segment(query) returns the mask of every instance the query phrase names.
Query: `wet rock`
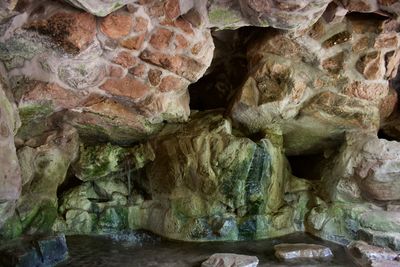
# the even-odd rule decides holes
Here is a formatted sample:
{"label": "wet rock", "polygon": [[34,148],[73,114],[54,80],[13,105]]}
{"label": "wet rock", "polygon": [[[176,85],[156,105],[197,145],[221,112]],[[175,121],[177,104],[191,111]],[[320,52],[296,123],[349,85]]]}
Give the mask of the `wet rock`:
{"label": "wet rock", "polygon": [[24,239],[14,241],[0,248],[0,264],[3,266],[53,266],[67,259],[68,255],[68,250],[65,236],[60,234],[61,235],[42,237],[31,237]]}
{"label": "wet rock", "polygon": [[[343,140],[344,132],[353,130],[378,132],[380,120],[384,121],[393,111],[397,101],[396,94],[389,84],[389,80],[395,77],[397,70],[392,68],[392,63],[399,61],[389,51],[399,51],[399,46],[387,41],[388,47],[372,46],[389,33],[397,40],[399,34],[396,30],[384,31],[385,21],[378,18],[370,20],[361,16],[349,15],[331,22],[323,16],[314,26],[298,35],[274,30],[265,32],[262,38],[254,43],[248,51],[249,75],[237,95],[231,109],[231,116],[234,122],[251,133],[256,133],[268,127],[278,127],[282,129],[287,155],[314,154],[335,147]],[[389,63],[385,65],[384,54],[388,56]],[[358,43],[362,41],[368,45],[363,48]]]}
{"label": "wet rock", "polygon": [[400,262],[397,261],[399,254],[390,249],[373,246],[365,242],[361,241],[356,241],[348,244],[348,250],[354,261],[360,266],[395,266],[400,265]]}
{"label": "wet rock", "polygon": [[328,258],[333,256],[332,251],[327,247],[320,245],[296,243],[298,244],[280,244],[274,246],[275,251],[275,255],[278,259],[283,260],[309,259],[321,259]]}
{"label": "wet rock", "polygon": [[239,267],[255,267],[258,265],[259,261],[257,257],[244,255],[225,253],[215,253],[211,257],[201,264],[202,267]]}

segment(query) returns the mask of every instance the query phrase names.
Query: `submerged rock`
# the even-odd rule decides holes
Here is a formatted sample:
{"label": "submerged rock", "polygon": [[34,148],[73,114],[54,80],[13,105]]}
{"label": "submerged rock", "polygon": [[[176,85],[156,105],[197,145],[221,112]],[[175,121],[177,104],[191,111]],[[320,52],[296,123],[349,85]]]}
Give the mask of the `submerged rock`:
{"label": "submerged rock", "polygon": [[258,266],[259,261],[257,257],[253,256],[241,255],[237,254],[225,253],[215,253],[211,257],[201,264],[202,267],[254,267]]}
{"label": "submerged rock", "polygon": [[35,266],[40,267],[49,266],[53,266],[67,259],[68,255],[68,250],[65,236],[60,234],[56,236],[39,237],[39,238],[32,237],[14,241],[4,246],[0,247],[0,266]]}
{"label": "submerged rock", "polygon": [[333,256],[332,251],[327,247],[321,245],[311,244],[297,243],[295,244],[280,244],[274,246],[275,251],[275,255],[278,259],[283,260],[311,259],[323,259],[328,258]]}

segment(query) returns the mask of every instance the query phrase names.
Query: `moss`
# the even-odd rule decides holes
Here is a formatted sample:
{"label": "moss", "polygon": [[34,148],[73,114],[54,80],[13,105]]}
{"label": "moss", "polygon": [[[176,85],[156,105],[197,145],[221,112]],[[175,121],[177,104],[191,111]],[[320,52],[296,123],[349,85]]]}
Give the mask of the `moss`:
{"label": "moss", "polygon": [[118,146],[114,146],[110,144],[94,146],[87,146],[81,145],[80,150],[80,157],[79,161],[75,164],[76,174],[81,180],[85,181],[96,180],[102,178],[119,171],[123,170],[122,162],[126,157],[128,150],[124,148]]}
{"label": "moss", "polygon": [[18,215],[14,215],[14,216],[8,219],[0,230],[0,241],[6,241],[14,239],[22,235],[23,231],[23,227],[19,217]]}

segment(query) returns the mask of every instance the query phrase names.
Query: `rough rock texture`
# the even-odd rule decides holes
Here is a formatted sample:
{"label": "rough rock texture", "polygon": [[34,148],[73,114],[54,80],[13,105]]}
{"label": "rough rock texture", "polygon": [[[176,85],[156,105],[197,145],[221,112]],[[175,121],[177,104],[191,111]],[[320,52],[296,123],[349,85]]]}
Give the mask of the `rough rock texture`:
{"label": "rough rock texture", "polygon": [[389,247],[395,250],[400,250],[400,210],[398,204],[399,197],[398,178],[398,173],[399,150],[398,143],[381,139],[372,134],[351,133],[346,136],[346,141],[340,150],[326,165],[325,169],[322,173],[322,192],[323,200],[319,200],[314,208],[310,211],[307,221],[309,231],[324,238],[342,242],[350,240],[363,240],[377,246]]}
{"label": "rough rock texture", "polygon": [[213,53],[213,43],[209,30],[202,25],[195,25],[181,17],[168,18],[167,8],[156,1],[148,1],[142,4],[133,4],[110,14],[103,18],[96,18],[91,14],[75,10],[54,2],[38,2],[27,4],[22,11],[26,12],[10,19],[8,32],[0,38],[0,59],[6,67],[23,122],[19,137],[25,140],[35,134],[39,135],[48,128],[52,129],[55,113],[57,122],[63,119],[77,128],[82,136],[95,137],[99,140],[111,140],[118,143],[127,143],[140,140],[158,131],[165,121],[186,121],[189,115],[187,86],[201,77],[210,63]]}
{"label": "rough rock texture", "polygon": [[[66,218],[66,222],[61,221],[54,227],[76,233],[104,232],[126,228],[137,229],[146,229],[167,237],[182,240],[231,240],[269,237],[291,232],[303,228],[301,223],[307,201],[299,192],[307,188],[307,183],[290,176],[281,148],[281,135],[271,132],[256,143],[247,138],[233,135],[230,122],[215,112],[193,114],[189,123],[167,125],[158,135],[145,144],[126,149],[109,145],[90,147],[81,147],[81,157],[74,166],[80,179],[90,181],[72,189],[64,195],[60,208],[61,215]],[[296,199],[303,199],[299,203],[283,199],[284,192]]]}
{"label": "rough rock texture", "polygon": [[282,129],[286,153],[291,155],[320,152],[324,149],[338,145],[345,131],[353,130],[377,132],[380,122],[391,114],[397,101],[397,94],[389,85],[388,80],[396,75],[399,61],[399,33],[387,27],[389,22],[376,18],[371,18],[355,15],[350,15],[344,18],[336,17],[331,21],[323,16],[314,26],[297,37],[281,31],[273,30],[265,33],[263,38],[255,43],[248,51],[250,75],[239,92],[231,110],[232,119],[252,134],[268,127],[278,127]]}
{"label": "rough rock texture", "polygon": [[112,1],[106,0],[64,0],[68,3],[84,10],[94,15],[102,17],[107,15],[114,11],[118,10],[119,9],[131,1],[125,0]]}
{"label": "rough rock texture", "polygon": [[216,253],[218,254],[213,254],[210,258],[203,262],[201,266],[204,267],[257,267],[259,261],[257,257],[244,255],[225,253]]}
{"label": "rough rock texture", "polygon": [[6,94],[7,90],[6,85],[0,78],[0,229],[7,218],[13,214],[15,203],[20,196],[21,188],[21,179],[20,168],[14,144],[14,137],[19,126],[19,117],[14,104],[10,101]]}
{"label": "rough rock texture", "polygon": [[312,0],[290,1],[264,0],[266,1],[242,0],[230,0],[226,1],[219,0],[215,1],[208,1],[207,10],[208,8],[208,17],[210,26],[220,28],[236,28],[249,25],[262,26],[271,26],[280,29],[303,29],[312,25],[323,13],[330,1],[328,0]]}
{"label": "rough rock texture", "polygon": [[278,259],[283,260],[311,259],[322,259],[332,257],[333,255],[332,251],[327,247],[320,245],[300,243],[290,244],[282,243],[284,244],[279,244],[274,246],[275,251],[275,255]]}
{"label": "rough rock texture", "polygon": [[53,224],[57,216],[58,199],[57,198],[57,190],[66,177],[67,171],[72,161],[76,160],[78,149],[78,136],[76,130],[67,126],[57,132],[50,132],[44,144],[34,148],[27,146],[23,147],[18,150],[18,156],[21,162],[21,170],[23,187],[22,190],[22,195],[18,200],[16,212],[6,223],[0,231],[0,236],[5,239],[11,239],[18,236],[22,233],[28,234],[47,233],[51,230]]}
{"label": "rough rock texture", "polygon": [[374,246],[368,245],[368,243],[361,241],[354,241],[348,245],[348,250],[354,261],[357,265],[362,266],[390,266],[394,267],[399,265],[400,267],[399,254],[387,248],[382,248]]}
{"label": "rough rock texture", "polygon": [[32,237],[11,242],[0,247],[0,262],[1,266],[53,266],[67,259],[68,255],[68,251],[66,239],[64,235],[60,234],[56,236],[40,237]]}

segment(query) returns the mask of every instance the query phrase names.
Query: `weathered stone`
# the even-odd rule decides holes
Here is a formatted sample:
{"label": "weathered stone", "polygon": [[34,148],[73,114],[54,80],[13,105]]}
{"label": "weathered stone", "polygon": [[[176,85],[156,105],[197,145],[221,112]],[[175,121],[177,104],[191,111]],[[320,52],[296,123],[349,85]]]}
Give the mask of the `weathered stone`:
{"label": "weathered stone", "polygon": [[[70,127],[65,126],[60,132],[54,132],[49,135],[44,144],[34,149],[26,148],[22,148],[19,152],[20,160],[30,160],[33,162],[25,162],[21,164],[23,174],[33,174],[32,177],[24,178],[26,182],[23,187],[23,193],[17,204],[17,213],[7,221],[6,225],[0,232],[3,238],[8,239],[14,238],[23,233],[38,234],[50,232],[53,224],[57,216],[57,191],[58,187],[64,180],[71,162],[77,158],[78,144],[78,136],[76,130]],[[19,223],[21,228],[16,227]]]}
{"label": "weathered stone", "polygon": [[326,0],[306,1],[298,1],[284,2],[271,0],[263,1],[242,0],[238,1],[209,1],[207,6],[209,25],[215,27],[222,29],[227,28],[236,28],[249,25],[260,26],[270,26],[281,29],[304,29],[314,24],[322,14],[330,2]]}
{"label": "weathered stone", "polygon": [[39,31],[39,33],[48,35],[53,38],[55,43],[61,46],[68,51],[77,53],[86,48],[94,39],[96,31],[96,24],[95,17],[87,13],[70,13],[60,12],[53,15],[48,20],[33,21],[26,27]]}
{"label": "weathered stone", "polygon": [[127,76],[125,78],[117,80],[113,79],[110,79],[105,82],[101,87],[103,90],[111,94],[111,95],[129,97],[127,98],[135,99],[139,99],[144,97],[149,93],[149,89],[145,84],[138,80]]}
{"label": "weathered stone", "polygon": [[117,39],[126,36],[130,33],[132,26],[132,20],[131,16],[122,14],[114,13],[113,13],[104,18],[102,22],[100,27],[103,33],[110,37],[110,38]]}
{"label": "weathered stone", "polygon": [[0,264],[3,266],[53,266],[67,259],[68,253],[67,243],[64,235],[60,234],[56,236],[50,236],[42,238],[29,238],[24,240],[20,240],[12,242],[0,250]]}
{"label": "weathered stone", "polygon": [[67,2],[73,5],[78,8],[80,8],[94,15],[103,17],[118,9],[122,7],[130,1],[124,0],[120,0],[111,2],[107,0],[83,0],[85,1],[79,0],[64,0]]}
{"label": "weathered stone", "polygon": [[8,217],[12,216],[14,210],[15,202],[20,196],[21,190],[21,173],[14,143],[14,135],[15,135],[20,123],[18,114],[15,106],[8,98],[6,94],[7,87],[4,81],[0,80],[0,163],[0,204],[0,229],[3,225]]}
{"label": "weathered stone", "polygon": [[348,245],[348,251],[357,265],[364,266],[370,265],[373,266],[379,266],[378,263],[383,263],[382,267],[383,266],[397,266],[400,262],[396,261],[399,255],[395,252],[387,248],[382,248],[370,245],[365,242],[361,241],[354,241]]}
{"label": "weathered stone", "polygon": [[128,38],[121,41],[121,46],[130,49],[135,50],[139,50],[142,46],[144,41],[145,35],[144,34],[137,36]]}
{"label": "weathered stone", "polygon": [[[209,29],[203,24],[199,27],[194,27],[180,17],[167,21],[165,17],[157,17],[150,14],[156,9],[164,10],[166,1],[147,1],[131,4],[128,10],[123,9],[112,13],[103,18],[97,18],[88,13],[74,11],[61,3],[52,1],[38,2],[31,1],[19,6],[18,11],[26,15],[11,17],[8,23],[2,29],[11,26],[0,42],[0,59],[4,63],[10,77],[13,92],[24,121],[18,137],[24,142],[47,131],[51,131],[61,122],[66,122],[78,128],[80,135],[86,137],[93,136],[100,140],[128,144],[141,140],[158,131],[165,122],[186,121],[190,113],[187,86],[201,77],[211,62],[213,51],[213,44]],[[147,49],[152,49],[152,44],[159,49],[158,53],[166,55],[161,62],[141,61],[139,56]],[[154,69],[154,63],[158,66],[160,71],[167,76],[177,74],[179,82],[167,77],[160,88],[162,75],[159,82],[148,79],[150,69]],[[190,36],[186,37],[187,45],[176,52],[172,50],[175,35],[183,31],[191,31]],[[93,0],[86,3],[73,1],[76,6],[97,13],[101,11],[93,11]],[[199,43],[203,44],[196,55],[191,53],[191,47]],[[38,29],[38,31],[27,30],[23,25]],[[189,10],[180,3],[181,12]],[[104,7],[106,2],[99,2],[99,7]],[[115,7],[124,4],[126,2],[118,2]],[[52,39],[38,32],[48,34]],[[68,49],[58,49],[60,45]]]}
{"label": "weathered stone", "polygon": [[225,253],[216,253],[218,254],[213,254],[210,258],[203,262],[201,266],[204,267],[254,267],[258,266],[259,261],[257,257],[244,255]]}
{"label": "weathered stone", "polygon": [[[394,111],[396,99],[389,101],[391,92],[389,81],[395,75],[391,67],[384,63],[384,55],[390,50],[399,51],[399,45],[394,48],[382,48],[372,47],[365,53],[353,52],[353,48],[359,45],[359,40],[365,38],[370,45],[389,34],[397,38],[399,34],[397,30],[388,33],[382,31],[383,20],[375,19],[368,20],[362,17],[348,16],[338,22],[330,23],[323,16],[317,23],[319,31],[326,34],[317,34],[315,28],[305,31],[299,36],[278,31],[270,31],[252,45],[248,51],[249,67],[250,71],[247,79],[239,91],[231,109],[231,116],[236,123],[250,133],[256,133],[268,127],[281,127],[284,136],[286,153],[290,155],[319,153],[326,149],[335,147],[342,141],[345,131],[362,130],[378,131],[380,120],[384,120]],[[368,26],[372,30],[358,29],[357,25],[364,27]],[[393,62],[399,60],[392,58]]]}
{"label": "weathered stone", "polygon": [[354,133],[348,135],[344,144],[340,152],[332,162],[326,167],[326,171],[323,173],[322,178],[326,183],[326,187],[332,200],[356,200],[361,197],[368,200],[374,200],[387,201],[400,199],[399,190],[399,181],[397,178],[398,155],[399,151],[398,143],[380,139],[373,135]]}
{"label": "weathered stone", "polygon": [[298,243],[293,244],[279,244],[274,246],[275,251],[275,255],[278,259],[283,260],[311,259],[322,259],[334,256],[333,255],[332,251],[327,247],[320,245],[312,244]]}

